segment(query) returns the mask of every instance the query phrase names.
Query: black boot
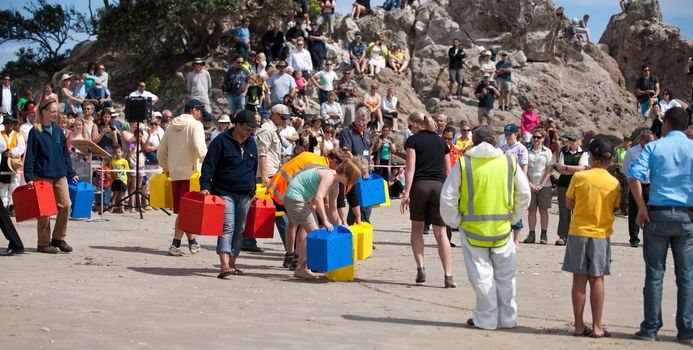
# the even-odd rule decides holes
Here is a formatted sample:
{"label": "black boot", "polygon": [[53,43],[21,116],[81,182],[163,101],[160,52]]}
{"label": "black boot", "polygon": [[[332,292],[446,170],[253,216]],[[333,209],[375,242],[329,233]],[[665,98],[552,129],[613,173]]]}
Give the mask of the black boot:
{"label": "black boot", "polygon": [[71,252],[74,250],[73,249],[66,241],[62,240],[52,239],[51,244],[53,247],[57,247],[60,251],[67,253]]}

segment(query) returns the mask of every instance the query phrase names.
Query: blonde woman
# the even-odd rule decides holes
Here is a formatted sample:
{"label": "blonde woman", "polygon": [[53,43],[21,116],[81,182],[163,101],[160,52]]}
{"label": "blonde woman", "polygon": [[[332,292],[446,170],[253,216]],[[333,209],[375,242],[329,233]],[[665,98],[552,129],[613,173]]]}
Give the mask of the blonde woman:
{"label": "blonde woman", "polygon": [[446,177],[450,171],[450,163],[447,156],[450,150],[443,139],[436,134],[436,124],[432,117],[417,112],[410,115],[408,121],[413,135],[406,140],[405,144],[406,154],[405,187],[400,210],[403,215],[406,210],[410,210],[411,230],[411,245],[417,267],[416,283],[423,283],[426,279],[424,260],[424,242],[423,235],[424,223],[428,222],[432,224],[440,258],[444,269],[444,288],[456,288],[452,274],[451,249],[446,230],[446,226],[440,214],[440,193]]}
{"label": "blonde woman", "polygon": [[71,203],[68,190],[68,178],[77,182],[78,177],[72,167],[72,162],[69,156],[65,135],[56,123],[58,116],[58,102],[53,100],[41,101],[35,120],[34,126],[30,131],[27,146],[27,151],[24,166],[24,174],[27,185],[33,186],[34,181],[44,181],[52,185],[58,211],[51,239],[50,217],[42,217],[37,219],[38,243],[38,251],[44,253],[72,252],[73,248],[65,241],[67,234],[67,223],[69,218]]}

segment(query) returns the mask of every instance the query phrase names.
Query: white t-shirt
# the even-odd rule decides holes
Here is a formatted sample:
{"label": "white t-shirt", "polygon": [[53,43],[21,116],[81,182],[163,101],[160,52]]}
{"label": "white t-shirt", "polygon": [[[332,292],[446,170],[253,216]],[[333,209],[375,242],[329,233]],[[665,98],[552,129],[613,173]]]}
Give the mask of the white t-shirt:
{"label": "white t-shirt", "polygon": [[286,137],[293,136],[297,135],[296,129],[290,124],[281,131],[279,132],[282,137],[282,147],[281,156],[291,156],[295,147],[295,143],[286,139]]}
{"label": "white t-shirt", "polygon": [[395,96],[392,97],[392,100],[388,100],[387,95],[386,95],[382,97],[382,101],[381,108],[384,113],[389,113],[392,111],[397,109],[397,97]]}
{"label": "white t-shirt", "polygon": [[128,96],[133,97],[146,97],[144,98],[150,97],[152,101],[153,102],[154,102],[158,101],[158,97],[154,94],[148,91],[141,92],[138,90],[136,90],[133,92]]}
{"label": "white t-shirt", "polygon": [[2,112],[3,112],[7,114],[12,114],[12,101],[11,88],[9,87],[5,87],[3,84],[2,89]]}
{"label": "white t-shirt", "polygon": [[329,92],[334,90],[334,81],[338,79],[336,72],[332,71],[326,71],[322,70],[316,74],[316,78],[319,84],[323,86],[325,91]]}

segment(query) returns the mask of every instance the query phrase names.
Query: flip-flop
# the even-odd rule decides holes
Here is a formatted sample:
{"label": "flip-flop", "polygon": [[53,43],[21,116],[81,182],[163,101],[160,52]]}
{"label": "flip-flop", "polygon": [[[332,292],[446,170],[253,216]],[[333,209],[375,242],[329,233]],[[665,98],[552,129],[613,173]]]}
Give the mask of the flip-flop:
{"label": "flip-flop", "polygon": [[593,331],[590,328],[586,327],[585,327],[581,333],[573,333],[573,336],[576,337],[584,337],[589,336],[591,335]]}
{"label": "flip-flop", "polygon": [[591,338],[607,338],[611,337],[611,335],[608,331],[604,330],[602,335],[596,335],[593,330],[589,335],[586,335]]}
{"label": "flip-flop", "polygon": [[233,270],[225,270],[227,271],[223,271],[216,277],[220,279],[225,279],[229,276],[235,274]]}
{"label": "flip-flop", "polygon": [[241,270],[236,268],[232,268],[230,271],[232,275],[244,275],[244,274]]}

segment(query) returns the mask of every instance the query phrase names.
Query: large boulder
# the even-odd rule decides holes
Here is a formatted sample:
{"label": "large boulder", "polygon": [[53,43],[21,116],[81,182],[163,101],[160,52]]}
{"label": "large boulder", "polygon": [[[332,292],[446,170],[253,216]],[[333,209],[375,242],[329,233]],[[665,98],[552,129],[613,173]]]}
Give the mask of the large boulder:
{"label": "large boulder", "polygon": [[644,63],[650,66],[654,75],[659,78],[661,89],[667,88],[671,89],[676,97],[683,99],[690,96],[690,77],[682,73],[687,60],[693,51],[693,41],[683,36],[679,29],[663,23],[658,0],[641,0],[632,3],[627,13],[622,13],[612,16],[600,42],[606,45],[611,56],[618,62],[620,70],[625,78],[627,89],[634,93],[636,81],[641,74],[641,67]]}

